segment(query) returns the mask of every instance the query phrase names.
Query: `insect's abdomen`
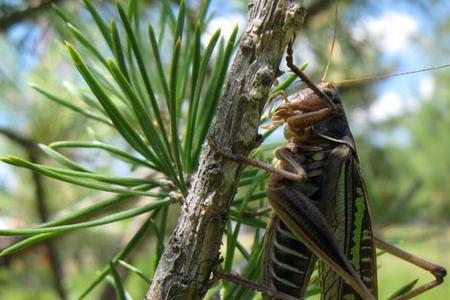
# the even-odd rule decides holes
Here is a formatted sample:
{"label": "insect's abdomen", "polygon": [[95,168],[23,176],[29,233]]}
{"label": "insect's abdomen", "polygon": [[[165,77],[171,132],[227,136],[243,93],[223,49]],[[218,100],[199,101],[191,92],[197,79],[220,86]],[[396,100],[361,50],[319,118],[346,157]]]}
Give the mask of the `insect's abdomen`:
{"label": "insect's abdomen", "polygon": [[314,267],[315,257],[310,250],[301,243],[280,219],[276,214],[273,214],[266,234],[265,247],[265,251],[263,276],[265,284],[277,290],[296,297],[303,298],[309,280]]}
{"label": "insect's abdomen", "polygon": [[[279,217],[276,213],[273,213],[266,232],[263,276],[265,284],[277,290],[302,299],[306,291],[317,257],[302,243]],[[272,175],[269,185],[275,186],[278,185],[288,186],[308,196],[316,206],[320,205],[318,200],[320,184],[322,161],[326,156],[325,152],[317,151],[322,148],[313,147],[311,151],[304,151],[295,155],[295,159],[302,164],[308,175],[308,179],[301,183],[294,182],[284,179],[278,178],[277,175]],[[321,152],[320,159],[317,159],[317,152]],[[285,167],[281,163],[278,167]],[[269,296],[264,299],[271,299]]]}

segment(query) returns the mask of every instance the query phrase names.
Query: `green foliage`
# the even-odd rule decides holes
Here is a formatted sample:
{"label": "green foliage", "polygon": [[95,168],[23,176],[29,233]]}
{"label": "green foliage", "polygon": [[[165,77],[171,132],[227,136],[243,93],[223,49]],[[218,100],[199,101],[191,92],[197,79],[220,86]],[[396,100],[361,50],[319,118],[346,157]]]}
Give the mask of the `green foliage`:
{"label": "green foliage", "polygon": [[[117,222],[132,219],[139,223],[124,245],[110,250],[116,253],[102,259],[99,272],[84,276],[76,291],[80,298],[92,296],[96,287],[106,280],[115,287],[120,300],[135,292],[130,287],[135,279],[139,281],[140,296],[149,283],[164,249],[165,242],[179,210],[178,200],[186,195],[199,162],[201,150],[221,96],[238,35],[237,27],[226,41],[217,30],[207,41],[203,40],[208,20],[209,1],[202,1],[201,7],[191,7],[184,2],[162,0],[156,4],[159,14],[143,14],[142,1],[130,0],[127,7],[104,2],[101,11],[94,1],[84,0],[84,15],[88,12],[97,29],[75,17],[81,12],[69,12],[54,6],[58,19],[54,28],[66,42],[67,53],[84,81],[73,80],[69,93],[60,89],[63,71],[44,81],[40,75],[48,70],[39,70],[33,77],[35,94],[51,101],[42,105],[43,109],[52,113],[45,122],[39,119],[31,126],[41,137],[38,141],[51,144],[40,146],[47,159],[37,164],[16,156],[5,156],[2,161],[70,184],[83,192],[63,194],[68,185],[52,183],[52,197],[58,209],[79,201],[80,195],[94,196],[88,191],[113,193],[81,208],[72,206],[64,214],[38,226],[17,230],[0,230],[0,234],[26,236],[22,240],[2,251],[0,255],[10,255],[57,236],[73,234],[104,225],[109,232]],[[423,208],[433,199],[432,210],[427,210],[428,217],[446,220],[450,212],[448,201],[448,175],[447,130],[442,124],[448,124],[448,95],[440,94],[433,97],[440,100],[425,102],[417,113],[392,122],[409,127],[414,137],[414,147],[406,149],[392,145],[375,149],[370,140],[370,132],[378,129],[375,125],[358,137],[358,146],[375,214],[382,223],[405,221],[424,215]],[[260,280],[264,228],[270,220],[268,214],[253,216],[255,212],[267,205],[265,194],[267,174],[252,168],[246,168],[240,180],[238,194],[233,201],[224,239],[222,268],[226,271],[238,270],[247,279]],[[377,51],[363,51],[374,45],[351,42],[351,27],[343,23],[339,28],[338,50],[334,57],[330,79],[340,79],[378,73]],[[329,47],[322,42],[330,40],[330,18],[320,18],[315,22],[306,23],[308,34],[318,65],[325,66]],[[349,117],[355,106],[366,109],[373,99],[373,91],[363,85],[342,90]],[[225,282],[212,288],[207,297],[221,293],[224,299],[261,299],[260,294],[236,284]],[[277,144],[266,143],[252,155],[260,160],[269,161]],[[101,154],[122,165],[119,170],[95,168]],[[409,201],[403,199],[416,179],[424,182],[424,189]],[[145,264],[130,255],[144,243],[153,249],[144,251]],[[64,126],[57,122],[63,108],[71,113],[74,122]],[[273,98],[279,90],[287,89],[296,77],[288,76],[273,91]],[[320,294],[316,276],[306,295],[312,296]],[[67,133],[75,125],[82,133],[75,137]],[[124,279],[117,275],[128,269],[131,278]],[[311,78],[320,78],[318,72],[308,69]],[[262,132],[264,139],[273,134],[274,129]],[[60,130],[47,136],[50,127]],[[440,85],[444,87],[448,80],[443,76]],[[82,160],[86,152],[91,161]],[[361,71],[360,66],[366,66],[369,71]],[[49,109],[50,102],[58,103]],[[124,235],[122,228],[118,242]],[[382,124],[388,128],[394,125]]]}
{"label": "green foliage", "polygon": [[[79,297],[84,299],[90,292],[111,273],[110,283],[115,287],[118,299],[123,299],[127,293],[116,268],[122,266],[148,281],[152,280],[136,267],[123,261],[144,236],[144,232],[152,228],[156,242],[155,268],[162,254],[169,221],[169,205],[174,204],[179,197],[186,195],[189,184],[188,180],[197,167],[202,146],[218,105],[237,38],[237,26],[226,43],[220,37],[220,31],[216,31],[204,45],[200,40],[207,24],[205,20],[208,2],[203,3],[199,19],[187,18],[185,2],[181,2],[176,16],[168,2],[163,1],[161,18],[172,20],[166,24],[148,24],[147,34],[141,34],[140,27],[144,25],[138,18],[138,1],[130,1],[127,11],[117,2],[117,18],[107,26],[103,18],[90,1],[84,1],[85,5],[95,22],[106,45],[94,44],[83,27],[68,22],[72,18],[56,7],[58,14],[66,24],[70,36],[66,48],[74,64],[90,90],[81,93],[82,102],[70,100],[41,86],[31,85],[35,90],[49,99],[96,123],[96,127],[103,126],[118,133],[122,138],[127,150],[119,148],[106,140],[52,142],[49,146],[41,145],[41,150],[59,167],[33,163],[19,157],[9,156],[2,158],[4,162],[20,167],[29,169],[52,178],[96,191],[106,191],[117,195],[80,209],[73,210],[67,215],[32,228],[16,230],[1,230],[0,235],[32,235],[4,250],[0,255],[9,255],[50,238],[78,230],[110,224],[144,214],[150,214],[147,220],[128,243],[94,279]],[[248,278],[259,279],[263,244],[262,239],[263,230],[267,223],[267,216],[254,218],[245,216],[250,212],[264,206],[266,173],[250,169],[243,176],[240,185],[243,194],[235,199],[227,232],[224,269],[230,271],[237,261],[246,260],[244,273]],[[113,157],[129,165],[129,169],[144,168],[150,175],[143,178],[102,174],[74,160],[63,151],[69,149],[105,151]],[[224,283],[226,299],[251,299],[255,293],[237,285]],[[136,197],[144,197],[152,199],[144,204],[110,213],[111,209]],[[239,240],[243,227],[253,231],[252,246]],[[286,87],[295,80],[291,75],[278,89]],[[106,47],[113,56],[109,57],[104,54]],[[172,53],[160,51],[172,47]],[[103,211],[106,215],[102,217],[96,217]]]}
{"label": "green foliage", "polygon": [[[0,235],[32,235],[2,251],[1,255],[8,255],[50,238],[80,229],[109,224],[144,214],[151,215],[131,240],[111,261],[80,297],[85,297],[110,272],[119,298],[124,299],[126,293],[115,268],[141,240],[145,231],[151,226],[155,232],[157,253],[155,267],[163,251],[168,219],[168,207],[187,194],[190,176],[197,166],[201,149],[218,104],[237,37],[237,27],[226,43],[220,40],[220,30],[212,35],[205,47],[199,39],[206,26],[206,13],[210,1],[203,2],[198,18],[188,17],[186,4],[183,0],[176,8],[177,16],[169,2],[163,0],[161,19],[167,18],[172,21],[147,24],[142,22],[139,13],[138,1],[130,1],[126,9],[117,1],[115,18],[108,25],[91,1],[84,1],[85,7],[92,16],[105,43],[92,42],[92,37],[81,24],[76,25],[71,22],[72,17],[55,6],[55,11],[66,25],[68,33],[66,47],[72,61],[89,88],[81,94],[81,102],[65,98],[57,92],[49,91],[41,85],[31,85],[34,89],[49,99],[96,123],[96,127],[104,126],[117,132],[124,140],[118,148],[106,139],[87,141],[60,141],[41,148],[53,164],[58,163],[58,167],[30,162],[23,158],[12,156],[2,157],[3,162],[31,170],[52,178],[96,191],[105,191],[118,195],[77,210],[73,210],[67,215],[36,227],[18,230],[1,230]],[[147,177],[143,178],[102,174],[72,159],[61,151],[68,148],[103,151],[128,164],[130,171],[138,168],[146,169]],[[149,198],[144,204],[110,213],[110,207],[138,196]],[[141,26],[148,26],[148,34],[141,33]],[[125,263],[126,267],[137,272],[137,268]],[[169,47],[174,50],[170,53],[160,51]],[[219,43],[226,47],[217,50]],[[106,216],[96,217],[103,211]],[[212,63],[218,67],[211,68]]]}

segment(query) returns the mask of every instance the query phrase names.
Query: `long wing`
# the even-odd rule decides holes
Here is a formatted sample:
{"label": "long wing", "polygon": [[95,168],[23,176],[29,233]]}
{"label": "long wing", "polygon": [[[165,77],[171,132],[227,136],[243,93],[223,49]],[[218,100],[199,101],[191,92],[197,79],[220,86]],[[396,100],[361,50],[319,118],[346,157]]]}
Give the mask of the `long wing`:
{"label": "long wing", "polygon": [[[321,200],[322,210],[341,250],[356,272],[373,295],[377,296],[377,280],[376,257],[368,200],[364,180],[360,173],[359,166],[349,147],[345,145],[341,145],[333,150],[328,157],[327,164],[324,170],[321,189]],[[321,262],[319,269],[322,287],[322,299],[326,300],[337,299],[360,299],[357,292],[344,281],[342,277],[326,264]]]}
{"label": "long wing", "polygon": [[364,299],[375,299],[356,273],[336,241],[324,216],[311,200],[301,193],[288,186],[278,185],[269,187],[267,194],[270,202],[275,212],[280,218],[302,243],[306,245],[318,258],[326,263],[330,268],[336,272]]}

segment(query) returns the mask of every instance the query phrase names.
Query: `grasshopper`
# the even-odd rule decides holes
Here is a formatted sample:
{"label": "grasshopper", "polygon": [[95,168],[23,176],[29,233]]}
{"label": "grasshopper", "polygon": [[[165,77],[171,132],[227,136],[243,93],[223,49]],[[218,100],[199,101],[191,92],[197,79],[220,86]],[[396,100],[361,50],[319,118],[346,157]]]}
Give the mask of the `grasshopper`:
{"label": "grasshopper", "polygon": [[[293,63],[292,41],[288,47],[286,60],[288,67],[309,87],[289,97],[285,96],[285,102],[279,105],[271,114],[274,124],[286,123],[285,136],[288,142],[285,146],[276,149],[274,165],[270,165],[242,156],[233,154],[210,141],[221,154],[230,159],[237,160],[271,172],[268,185],[267,196],[273,209],[271,220],[266,231],[263,271],[263,282],[268,288],[294,297],[303,298],[315,264],[319,260],[319,274],[322,293],[322,299],[378,299],[376,247],[432,273],[435,279],[429,283],[392,297],[397,300],[409,299],[441,284],[447,271],[442,267],[412,255],[375,237],[373,232],[367,193],[364,180],[361,174],[356,146],[347,120],[341,99],[333,83],[325,82],[316,85],[301,71]],[[264,299],[275,299],[269,295]]]}

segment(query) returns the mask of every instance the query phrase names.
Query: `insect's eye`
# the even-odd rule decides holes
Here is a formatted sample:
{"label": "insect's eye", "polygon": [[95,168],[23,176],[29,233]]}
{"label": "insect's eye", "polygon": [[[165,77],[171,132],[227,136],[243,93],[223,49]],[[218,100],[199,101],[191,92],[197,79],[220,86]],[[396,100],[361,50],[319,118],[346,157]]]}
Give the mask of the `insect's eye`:
{"label": "insect's eye", "polygon": [[328,89],[325,89],[321,91],[336,104],[339,104],[340,102],[340,97],[336,97],[336,96],[332,91]]}

